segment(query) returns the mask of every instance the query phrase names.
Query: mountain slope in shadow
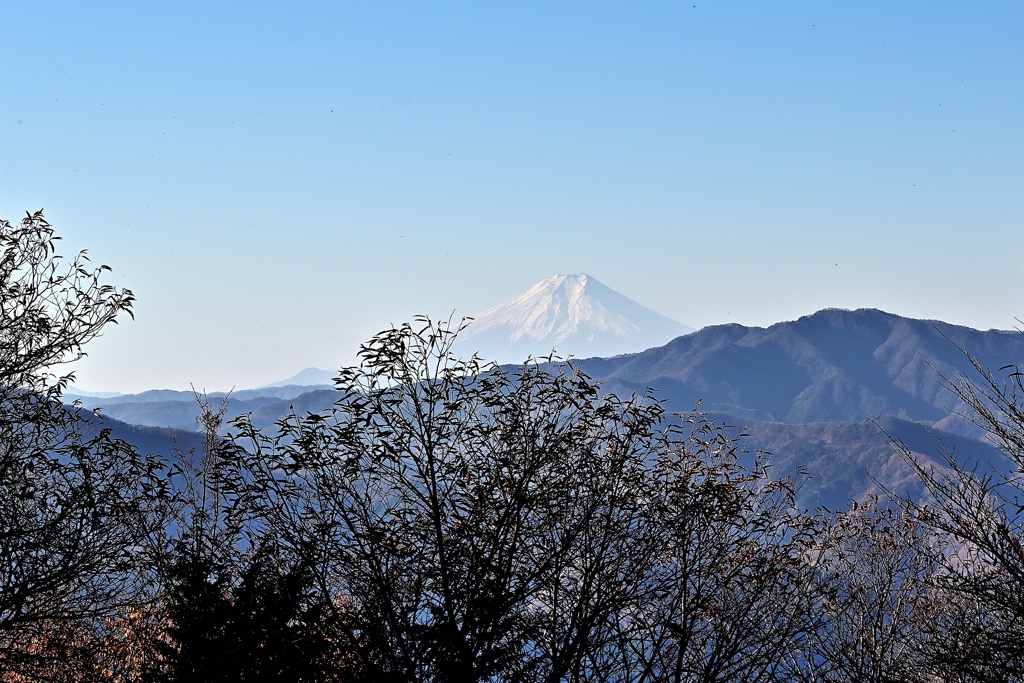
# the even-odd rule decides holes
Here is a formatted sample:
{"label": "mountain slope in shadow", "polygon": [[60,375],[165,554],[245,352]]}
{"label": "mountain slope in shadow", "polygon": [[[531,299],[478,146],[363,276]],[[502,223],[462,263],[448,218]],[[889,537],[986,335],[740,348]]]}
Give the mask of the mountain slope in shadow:
{"label": "mountain slope in shadow", "polygon": [[954,378],[958,371],[973,372],[961,349],[966,349],[985,366],[994,369],[1010,364],[1024,365],[1024,336],[1016,332],[980,331],[939,322],[910,319],[870,309],[851,311],[831,309],[766,328],[727,325],[710,327],[638,354],[608,359],[586,359],[578,362],[585,372],[602,382],[608,391],[631,392],[650,385],[677,410],[687,410],[700,400],[706,408],[758,420],[792,423],[821,422],[856,423],[867,417],[889,414],[931,424],[950,418],[950,411],[959,409],[941,378]]}
{"label": "mountain slope in shadow", "polygon": [[[871,477],[893,492],[922,493],[904,462],[894,455],[885,434],[904,441],[913,451],[933,460],[941,441],[967,460],[1005,471],[1002,458],[977,428],[956,413],[964,408],[956,403],[943,378],[955,379],[958,372],[974,373],[963,348],[993,372],[1006,365],[1024,365],[1024,334],[1004,331],[979,331],[936,321],[914,320],[871,309],[850,311],[830,309],[763,329],[732,324],[705,328],[641,353],[609,358],[588,358],[571,362],[600,383],[603,391],[627,396],[651,387],[670,413],[701,409],[749,434],[745,447],[772,452],[773,471],[779,475],[805,470],[811,475],[799,494],[802,504],[836,506],[879,490]],[[229,400],[227,418],[246,412],[257,427],[269,427],[293,411],[298,415],[327,411],[338,396],[332,389],[267,389],[234,393]],[[113,418],[138,424],[194,430],[198,405],[189,392],[148,392],[140,397],[122,396],[115,399],[89,399]]]}

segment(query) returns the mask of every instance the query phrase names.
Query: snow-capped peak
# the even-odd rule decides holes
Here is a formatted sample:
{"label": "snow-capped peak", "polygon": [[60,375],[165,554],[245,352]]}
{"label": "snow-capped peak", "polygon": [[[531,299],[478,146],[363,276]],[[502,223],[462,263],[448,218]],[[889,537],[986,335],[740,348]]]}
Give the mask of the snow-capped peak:
{"label": "snow-capped peak", "polygon": [[694,330],[645,307],[609,288],[587,274],[551,275],[519,295],[476,316],[460,339],[460,347],[480,352],[484,357],[502,362],[523,360],[527,354],[544,355],[554,350],[561,356],[607,356],[639,351],[662,344]]}

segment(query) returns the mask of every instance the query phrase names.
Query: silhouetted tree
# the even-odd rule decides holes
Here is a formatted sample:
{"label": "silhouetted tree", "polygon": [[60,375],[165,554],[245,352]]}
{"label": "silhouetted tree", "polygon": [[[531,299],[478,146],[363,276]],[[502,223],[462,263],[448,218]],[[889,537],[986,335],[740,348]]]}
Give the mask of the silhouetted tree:
{"label": "silhouetted tree", "polygon": [[957,402],[960,414],[981,429],[1007,460],[999,467],[982,469],[959,454],[941,447],[942,465],[938,467],[922,462],[904,444],[894,441],[898,453],[916,470],[933,502],[927,521],[934,529],[953,535],[960,547],[950,562],[944,584],[956,596],[956,603],[965,614],[948,638],[939,664],[971,680],[1021,680],[1024,676],[1024,554],[1022,548],[1024,485],[1024,375],[1013,365],[991,372],[965,349],[961,349],[973,372],[943,379]]}
{"label": "silhouetted tree", "polygon": [[50,657],[66,658],[71,643],[58,643],[58,634],[77,632],[63,626],[103,615],[133,599],[138,582],[135,551],[145,534],[147,490],[154,484],[154,464],[141,461],[129,446],[92,427],[76,408],[63,406],[59,396],[73,376],[55,374],[60,366],[84,355],[83,347],[121,314],[131,314],[133,295],[101,282],[106,266],[90,269],[84,251],[67,263],[55,252],[57,238],[41,211],[26,216],[18,225],[0,219],[0,670],[32,674]]}
{"label": "silhouetted tree", "polygon": [[790,480],[769,477],[763,455],[744,453],[740,438],[697,412],[686,417],[676,437],[669,440],[651,465],[642,532],[654,552],[646,568],[636,602],[616,615],[617,643],[622,664],[616,675],[603,680],[696,682],[788,680],[787,662],[803,641],[810,595],[808,567],[803,552],[809,539],[809,522],[794,506],[795,484]]}
{"label": "silhouetted tree", "polygon": [[196,395],[201,410],[197,420],[204,436],[203,453],[178,453],[171,471],[171,495],[165,499],[164,528],[154,540],[153,570],[158,604],[166,627],[152,638],[151,647],[159,654],[148,663],[146,678],[155,681],[334,681],[347,660],[332,647],[332,625],[312,588],[312,571],[302,556],[288,554],[285,548],[266,533],[261,516],[271,504],[267,492],[240,468],[236,450],[219,435],[227,404],[226,398],[215,409],[204,395]]}
{"label": "silhouetted tree", "polygon": [[237,457],[269,494],[267,520],[274,536],[305,557],[357,664],[350,670],[370,680],[423,681],[460,680],[556,681],[701,680],[768,680],[800,635],[806,591],[801,544],[808,525],[793,508],[793,483],[770,479],[760,460],[744,466],[738,440],[697,413],[681,427],[667,427],[660,404],[647,395],[625,399],[600,395],[595,383],[568,363],[531,361],[511,370],[451,356],[451,348],[460,327],[423,321],[380,333],[361,349],[361,366],[343,370],[336,384],[341,394],[330,414],[292,415],[272,434],[262,433],[243,418],[238,422]]}
{"label": "silhouetted tree", "polygon": [[947,558],[952,549],[945,535],[937,535],[923,520],[920,508],[880,504],[875,497],[838,512],[824,512],[817,518],[810,555],[813,564],[814,610],[817,618],[808,632],[807,645],[798,675],[803,681],[884,683],[937,681],[939,671],[933,664],[936,643],[948,637],[945,630],[954,620],[942,582]]}
{"label": "silhouetted tree", "polygon": [[644,549],[631,538],[641,521],[638,502],[645,464],[657,439],[661,408],[651,401],[601,398],[589,378],[565,365],[528,363],[512,372],[450,355],[457,329],[424,321],[417,330],[408,325],[381,333],[361,349],[362,366],[343,370],[337,382],[339,398],[329,415],[294,416],[280,424],[278,434],[264,435],[243,420],[238,423],[251,461],[273,491],[274,535],[310,556],[317,584],[346,630],[349,646],[366,678],[377,680],[567,680],[581,675],[601,625],[634,597]]}

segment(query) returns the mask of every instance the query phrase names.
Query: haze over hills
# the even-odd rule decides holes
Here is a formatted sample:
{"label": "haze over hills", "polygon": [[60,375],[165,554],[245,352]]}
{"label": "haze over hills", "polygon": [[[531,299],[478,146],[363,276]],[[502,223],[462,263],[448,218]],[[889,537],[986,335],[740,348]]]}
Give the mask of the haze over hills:
{"label": "haze over hills", "polygon": [[[949,413],[958,409],[941,379],[970,368],[960,348],[966,349],[985,366],[994,369],[1010,364],[1024,367],[1024,335],[1014,331],[980,331],[941,322],[910,319],[872,309],[848,310],[829,309],[763,329],[734,324],[711,326],[642,352],[610,358],[588,358],[573,361],[610,392],[626,394],[651,386],[672,411],[687,411],[700,401],[704,409],[750,420],[796,424],[819,422],[856,424],[866,417],[890,415],[935,427],[976,434]],[[180,418],[168,420],[168,409],[176,404],[196,404],[192,392],[155,390],[133,395],[98,397],[66,394],[67,400],[78,399],[87,408],[102,407],[106,414],[138,424],[187,426],[195,412],[179,406],[172,411]],[[329,386],[306,387],[292,385],[235,391],[229,397],[240,412],[282,410],[310,394],[331,397]],[[221,399],[225,393],[211,393],[210,399]]]}
{"label": "haze over hills", "polygon": [[[717,419],[748,432],[747,448],[771,451],[777,474],[793,473],[802,467],[812,476],[800,495],[804,505],[836,505],[876,490],[876,481],[889,488],[913,487],[916,482],[900,459],[893,456],[885,434],[901,439],[924,456],[934,455],[939,439],[968,460],[999,469],[1001,458],[975,426],[956,414],[959,408],[942,377],[954,379],[959,371],[973,373],[964,348],[993,372],[1006,365],[1024,366],[1024,335],[1010,331],[980,331],[936,321],[914,320],[872,309],[849,310],[827,309],[798,319],[763,328],[734,325],[711,326],[638,353],[609,358],[585,358],[572,363],[601,383],[602,391],[627,395],[650,386],[669,412],[684,413],[699,405]],[[160,391],[107,398],[79,397],[85,407],[103,406],[103,414],[128,423],[194,430],[198,407],[192,393]],[[269,427],[290,413],[322,412],[332,405],[337,393],[327,388],[287,386],[236,392],[229,399],[228,416],[249,413],[256,426]],[[462,349],[474,347],[473,337],[462,341]]]}
{"label": "haze over hills", "polygon": [[634,352],[661,345],[695,330],[645,307],[599,282],[585,273],[568,275],[553,275],[535,284],[524,292],[477,315],[460,337],[457,350],[464,354],[475,352],[485,359],[503,363],[523,361],[527,356],[546,356],[554,350],[559,357],[605,357]]}
{"label": "haze over hills", "polygon": [[262,389],[278,388],[296,386],[325,386],[329,387],[333,385],[333,380],[337,375],[337,371],[331,371],[312,367],[304,369],[292,377],[260,387]]}

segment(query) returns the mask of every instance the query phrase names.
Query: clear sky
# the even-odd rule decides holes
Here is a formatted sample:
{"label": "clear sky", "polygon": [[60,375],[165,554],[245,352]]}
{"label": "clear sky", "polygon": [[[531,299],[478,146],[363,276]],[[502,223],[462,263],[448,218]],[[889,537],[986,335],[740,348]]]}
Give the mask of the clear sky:
{"label": "clear sky", "polygon": [[867,307],[983,328],[1012,328],[1024,313],[1024,2],[468,2],[464,3],[50,2],[1,1],[0,216],[11,220],[42,207],[70,250],[82,249],[115,269],[110,282],[136,291],[136,319],[107,330],[77,369],[77,386],[92,390],[252,387],[285,378],[308,366],[330,368],[351,362],[360,340],[416,314],[474,314],[518,293],[550,273],[584,272],[649,307],[693,327],[729,322],[763,326],[830,307]]}

